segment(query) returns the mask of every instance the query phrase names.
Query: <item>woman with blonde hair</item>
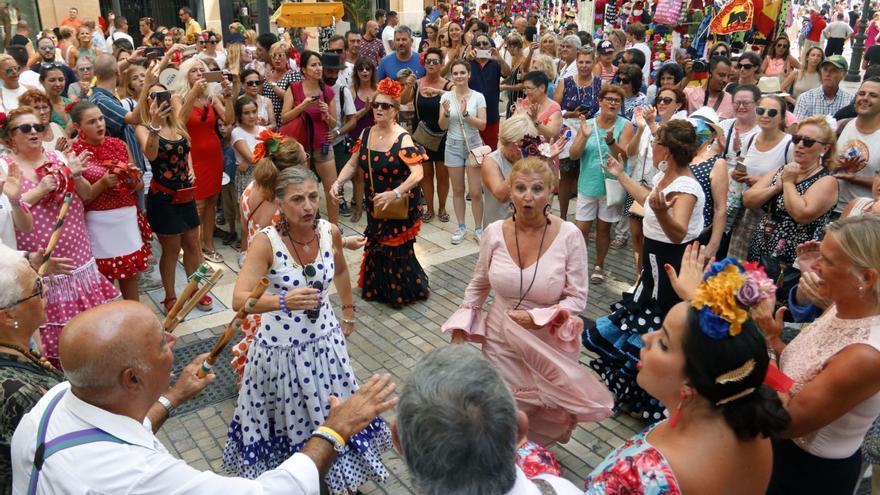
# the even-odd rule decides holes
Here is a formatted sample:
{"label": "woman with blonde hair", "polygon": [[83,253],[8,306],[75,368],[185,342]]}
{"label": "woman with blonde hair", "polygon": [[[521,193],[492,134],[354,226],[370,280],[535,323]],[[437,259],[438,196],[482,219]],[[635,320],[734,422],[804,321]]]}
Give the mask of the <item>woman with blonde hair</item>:
{"label": "woman with blonde hair", "polygon": [[[550,213],[553,190],[556,183],[556,174],[544,160],[531,157],[516,161],[507,179],[512,207],[512,217],[494,222],[487,227],[480,245],[480,256],[459,308],[442,326],[442,331],[452,333],[452,343],[474,342],[481,344],[483,354],[498,370],[512,391],[518,408],[528,416],[528,438],[544,446],[567,442],[577,423],[604,419],[612,413],[613,397],[590,371],[579,364],[579,337],[583,328],[583,321],[577,316],[586,307],[588,280],[585,242],[577,227]],[[487,315],[483,315],[482,306],[494,289],[494,300]]]}
{"label": "woman with blonde hair", "polygon": [[748,252],[748,259],[759,261],[772,256],[783,264],[791,264],[795,262],[797,246],[810,240],[821,238],[838,199],[838,183],[833,173],[837,165],[836,135],[824,116],[814,116],[800,121],[791,140],[794,145],[793,161],[776,167],[765,174],[750,188],[743,192],[743,205],[748,208],[765,210],[757,227]]}
{"label": "woman with blonde hair", "polygon": [[74,50],[69,50],[67,57],[68,66],[74,67],[80,58],[85,58],[89,60],[93,63],[97,56],[97,52],[93,44],[92,31],[87,25],[80,25],[76,31],[76,35],[73,46]]}
{"label": "woman with blonde hair", "polygon": [[123,72],[118,85],[118,96],[123,107],[130,111],[134,109],[137,101],[143,89],[146,74],[146,70],[143,66],[135,64],[130,66]]}
{"label": "woman with blonde hair", "polygon": [[227,123],[234,123],[234,112],[232,99],[233,91],[232,85],[224,78],[221,82],[223,90],[222,98],[212,95],[204,75],[207,69],[203,61],[195,57],[187,60],[181,64],[179,74],[175,80],[171,100],[172,109],[178,119],[185,123],[190,140],[192,164],[195,175],[195,197],[202,227],[201,232],[202,250],[206,260],[220,264],[224,259],[214,248],[213,234],[215,225],[215,213],[221,185],[222,171],[222,148],[219,137],[214,129],[217,119]]}
{"label": "woman with blonde hair", "polygon": [[272,107],[274,114],[274,121],[280,126],[282,121],[281,116],[285,95],[289,87],[293,82],[302,81],[303,77],[299,71],[293,70],[290,66],[288,54],[290,49],[289,45],[283,42],[276,42],[271,47],[268,54],[271,58],[271,66],[263,78],[263,82],[261,94],[269,99],[272,103]]}
{"label": "woman with blonde hair", "polygon": [[244,61],[243,52],[246,50],[244,34],[246,30],[242,24],[238,22],[233,22],[228,27],[230,34],[226,39],[227,46],[226,51],[227,55],[225,67],[232,74],[237,76],[243,71],[243,59]]}
{"label": "woman with blonde hair", "polygon": [[510,183],[508,179],[515,164],[523,158],[521,142],[525,136],[537,136],[538,132],[531,118],[527,114],[517,113],[503,121],[499,128],[499,145],[497,149],[485,157],[480,168],[480,172],[485,192],[483,196],[484,200],[483,226],[484,230],[492,223],[509,217],[511,213],[509,206],[510,202]]}
{"label": "woman with blonde hair", "polygon": [[825,58],[824,52],[821,47],[814,46],[808,49],[804,56],[804,64],[802,68],[795,70],[781,87],[786,89],[791,87],[791,95],[786,97],[786,100],[793,105],[801,94],[809,90],[821,86],[821,81],[820,68]]}
{"label": "woman with blonde hair", "polygon": [[552,58],[547,55],[539,53],[535,53],[534,55],[530,52],[529,57],[530,61],[527,60],[529,69],[526,73],[534,71],[539,71],[544,73],[548,77],[547,97],[553,100],[554,92],[556,86],[555,81],[557,77],[557,71],[556,64]]}

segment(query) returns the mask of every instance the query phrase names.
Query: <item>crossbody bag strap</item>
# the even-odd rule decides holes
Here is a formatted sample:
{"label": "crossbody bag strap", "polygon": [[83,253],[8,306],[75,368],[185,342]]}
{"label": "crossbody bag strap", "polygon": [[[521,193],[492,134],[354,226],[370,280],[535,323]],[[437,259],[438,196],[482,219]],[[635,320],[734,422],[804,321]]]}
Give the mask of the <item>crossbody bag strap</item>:
{"label": "crossbody bag strap", "polygon": [[[464,127],[463,119],[462,114],[463,113],[461,108],[460,103],[456,103],[458,107],[459,112],[458,113],[458,118],[462,132],[463,138],[465,142],[467,150],[471,150],[468,138],[467,137],[467,133]],[[452,98],[455,102],[455,96],[454,91],[452,92],[453,96]]]}
{"label": "crossbody bag strap", "polygon": [[548,481],[539,478],[535,478],[530,480],[539,490],[541,493],[541,495],[557,495],[557,491],[555,489]]}

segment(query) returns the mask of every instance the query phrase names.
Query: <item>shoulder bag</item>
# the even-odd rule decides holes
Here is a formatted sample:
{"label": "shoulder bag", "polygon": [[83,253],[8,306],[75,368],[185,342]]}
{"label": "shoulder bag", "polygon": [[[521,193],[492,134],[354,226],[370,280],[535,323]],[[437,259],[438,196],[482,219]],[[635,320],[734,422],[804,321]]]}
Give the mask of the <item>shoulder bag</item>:
{"label": "shoulder bag", "polygon": [[[396,198],[389,203],[383,208],[377,207],[374,201],[372,214],[375,219],[386,220],[404,220],[409,218],[409,192],[401,194],[401,198]],[[373,179],[373,163],[371,159],[371,150],[369,146],[369,137],[365,145],[367,152],[367,163],[373,195],[375,198],[376,190]]]}
{"label": "shoulder bag", "polygon": [[414,106],[418,123],[416,129],[412,135],[413,140],[427,149],[434,152],[438,151],[443,138],[446,132],[436,132],[431,130],[418,114],[418,99],[420,89],[417,84],[414,89],[415,95],[415,102]]}
{"label": "shoulder bag", "polygon": [[[311,116],[304,109],[301,114],[279,128],[279,133],[294,139],[302,145],[306,152],[311,153],[314,151],[314,125]],[[294,97],[294,105],[300,104],[305,98],[305,93],[300,99],[295,91],[295,85],[291,84],[289,88]],[[323,101],[323,91],[319,94]]]}
{"label": "shoulder bag", "polygon": [[[597,147],[597,151],[599,155],[600,164],[603,174],[606,193],[606,206],[613,207],[622,204],[625,198],[625,193],[623,187],[616,178],[608,176],[602,154],[601,141],[599,137],[598,126],[595,120],[593,121],[594,133],[596,137]],[[613,133],[615,129],[614,125],[607,131]]]}
{"label": "shoulder bag", "polygon": [[469,143],[467,136],[467,133],[464,126],[462,114],[463,112],[459,104],[459,110],[458,114],[460,126],[465,143],[469,151],[468,154],[468,166],[477,168],[481,167],[484,157],[492,152],[491,146],[485,145],[476,148],[472,148]]}

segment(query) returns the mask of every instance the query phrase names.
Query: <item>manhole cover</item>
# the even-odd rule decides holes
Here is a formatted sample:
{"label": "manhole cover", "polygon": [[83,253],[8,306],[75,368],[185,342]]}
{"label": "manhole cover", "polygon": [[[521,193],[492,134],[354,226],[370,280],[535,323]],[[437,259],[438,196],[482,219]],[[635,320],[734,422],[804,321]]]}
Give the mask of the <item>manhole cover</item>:
{"label": "manhole cover", "polygon": [[[195,398],[175,409],[174,416],[181,415],[237,396],[238,390],[235,373],[230,364],[232,357],[231,349],[238,339],[234,339],[224,350],[213,367],[216,377],[213,383],[204,390]],[[174,348],[174,364],[173,371],[176,377],[198,354],[209,352],[218,336],[209,338]]]}

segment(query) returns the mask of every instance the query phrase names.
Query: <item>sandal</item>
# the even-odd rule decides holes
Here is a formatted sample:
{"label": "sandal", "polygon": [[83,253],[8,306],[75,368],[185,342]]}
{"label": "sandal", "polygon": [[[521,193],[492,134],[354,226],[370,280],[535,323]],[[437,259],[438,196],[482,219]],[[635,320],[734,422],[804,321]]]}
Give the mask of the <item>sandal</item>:
{"label": "sandal", "polygon": [[446,213],[445,211],[438,214],[438,217],[441,222],[445,223],[450,221],[450,216],[447,211]]}
{"label": "sandal", "polygon": [[359,206],[352,206],[351,211],[350,219],[351,223],[358,223],[363,213],[363,207]]}
{"label": "sandal", "polygon": [[590,277],[590,282],[597,285],[601,285],[604,281],[605,277],[603,268],[597,265],[594,268],[592,273]]}
{"label": "sandal", "polygon": [[213,310],[213,300],[211,296],[206,294],[198,301],[197,306],[198,309],[205,312]]}
{"label": "sandal", "polygon": [[626,246],[627,244],[627,238],[623,237],[616,237],[611,241],[610,246],[613,249],[620,249]]}
{"label": "sandal", "polygon": [[434,212],[432,211],[425,211],[422,215],[422,221],[426,223],[430,222],[434,217]]}
{"label": "sandal", "polygon": [[202,253],[205,259],[210,262],[217,263],[222,263],[224,260],[222,256],[218,252],[214,251],[209,251],[203,248]]}
{"label": "sandal", "polygon": [[177,301],[177,297],[175,296],[171,296],[173,297],[168,297],[161,301],[162,306],[164,307],[165,313],[166,315],[169,312],[176,302]]}

